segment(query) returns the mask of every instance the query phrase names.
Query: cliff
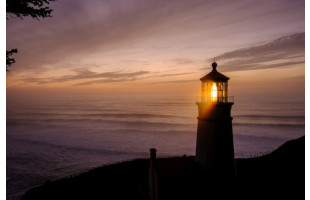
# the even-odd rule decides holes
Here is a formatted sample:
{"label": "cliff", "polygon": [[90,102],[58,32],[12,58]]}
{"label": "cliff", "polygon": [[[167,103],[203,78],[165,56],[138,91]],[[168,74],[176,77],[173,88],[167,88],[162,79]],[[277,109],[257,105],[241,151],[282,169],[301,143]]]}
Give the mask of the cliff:
{"label": "cliff", "polygon": [[[160,158],[156,159],[156,165],[158,177],[158,191],[159,199],[257,199],[305,199],[305,137],[297,139],[289,141],[271,153],[263,156],[245,159],[236,159],[236,177],[233,179],[217,179],[217,177],[208,177],[203,170],[194,160],[193,156],[188,157]],[[54,181],[48,181],[43,185],[32,189],[22,196],[21,200],[52,199],[130,199],[149,199],[148,181],[149,159],[138,159],[136,160],[104,166],[94,169],[76,176]]]}

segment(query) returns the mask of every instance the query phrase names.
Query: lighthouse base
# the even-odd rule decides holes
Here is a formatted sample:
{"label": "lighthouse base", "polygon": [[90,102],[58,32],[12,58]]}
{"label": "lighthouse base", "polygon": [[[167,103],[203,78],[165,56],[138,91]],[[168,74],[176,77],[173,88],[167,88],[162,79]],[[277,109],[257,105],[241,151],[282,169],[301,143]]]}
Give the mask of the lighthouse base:
{"label": "lighthouse base", "polygon": [[[232,118],[230,114],[231,107],[233,103],[224,103],[216,104],[198,103],[199,112],[197,132],[196,155],[195,160],[199,162],[203,166],[206,171],[208,175],[216,177],[233,177],[235,174],[235,165],[234,154],[233,137],[232,122]],[[207,110],[209,112],[203,112]]]}

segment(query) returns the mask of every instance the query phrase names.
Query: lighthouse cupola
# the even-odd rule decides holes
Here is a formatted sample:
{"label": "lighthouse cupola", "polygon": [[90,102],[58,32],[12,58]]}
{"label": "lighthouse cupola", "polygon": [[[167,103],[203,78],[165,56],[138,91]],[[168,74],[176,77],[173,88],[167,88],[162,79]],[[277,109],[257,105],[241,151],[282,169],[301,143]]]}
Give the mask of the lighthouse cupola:
{"label": "lighthouse cupola", "polygon": [[217,71],[217,63],[213,61],[212,66],[212,71],[200,79],[201,81],[201,102],[227,102],[228,100],[228,82],[229,78],[222,74]]}

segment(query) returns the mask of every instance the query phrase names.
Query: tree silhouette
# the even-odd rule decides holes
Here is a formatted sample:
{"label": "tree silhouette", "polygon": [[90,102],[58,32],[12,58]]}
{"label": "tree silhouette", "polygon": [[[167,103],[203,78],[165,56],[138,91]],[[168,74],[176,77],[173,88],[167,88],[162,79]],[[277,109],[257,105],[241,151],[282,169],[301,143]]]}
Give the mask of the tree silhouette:
{"label": "tree silhouette", "polygon": [[[39,20],[39,18],[51,17],[51,13],[53,10],[48,6],[50,2],[54,1],[56,0],[7,0],[6,3],[6,11],[7,19],[12,16],[15,16],[21,19],[23,19],[23,17],[25,17],[29,16],[35,19]],[[18,52],[18,50],[16,49],[11,49],[10,51],[6,50],[6,71],[9,71],[9,69],[14,62],[15,64],[15,59],[10,57],[13,54]]]}
{"label": "tree silhouette", "polygon": [[13,53],[17,53],[19,51],[16,49],[11,49],[10,51],[6,50],[6,71],[9,71],[9,69],[14,62],[15,64],[15,60],[14,58],[10,58],[10,57]]}
{"label": "tree silhouette", "polygon": [[38,19],[40,18],[51,17],[51,15],[50,15],[53,10],[48,7],[49,3],[56,0],[7,0],[6,3],[6,11],[7,15],[13,14],[14,15],[20,18],[22,18],[28,16]]}

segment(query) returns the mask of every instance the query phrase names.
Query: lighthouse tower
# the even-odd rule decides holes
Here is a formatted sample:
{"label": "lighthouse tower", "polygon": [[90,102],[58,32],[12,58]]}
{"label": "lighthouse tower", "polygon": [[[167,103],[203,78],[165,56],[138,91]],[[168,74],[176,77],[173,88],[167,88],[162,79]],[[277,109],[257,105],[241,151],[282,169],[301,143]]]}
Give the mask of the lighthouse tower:
{"label": "lighthouse tower", "polygon": [[204,167],[208,175],[215,177],[231,177],[235,175],[235,168],[234,153],[232,124],[231,109],[233,102],[233,97],[228,97],[228,82],[229,78],[217,71],[217,62],[212,62],[212,71],[200,79],[201,81],[201,98],[200,102],[197,102],[199,112],[198,119],[196,151],[196,155],[195,159]]}

